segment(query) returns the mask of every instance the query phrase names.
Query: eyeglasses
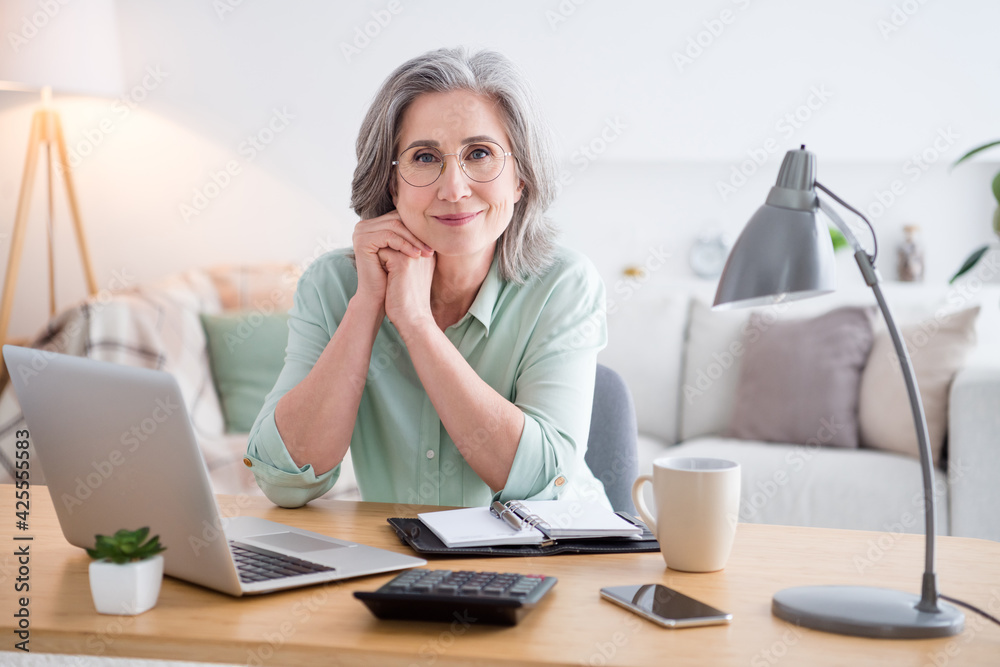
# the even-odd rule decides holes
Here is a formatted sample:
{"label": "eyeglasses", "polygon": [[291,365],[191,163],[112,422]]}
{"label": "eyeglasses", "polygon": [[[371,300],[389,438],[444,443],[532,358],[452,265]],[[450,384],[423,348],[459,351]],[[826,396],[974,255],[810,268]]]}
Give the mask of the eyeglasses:
{"label": "eyeglasses", "polygon": [[461,168],[472,181],[483,183],[495,180],[503,172],[506,156],[511,156],[513,152],[504,152],[500,145],[490,141],[483,141],[463,146],[458,153],[442,153],[438,149],[427,146],[414,146],[403,152],[396,161],[392,162],[405,182],[414,187],[426,187],[436,182],[445,168],[445,158],[450,155],[455,155]]}

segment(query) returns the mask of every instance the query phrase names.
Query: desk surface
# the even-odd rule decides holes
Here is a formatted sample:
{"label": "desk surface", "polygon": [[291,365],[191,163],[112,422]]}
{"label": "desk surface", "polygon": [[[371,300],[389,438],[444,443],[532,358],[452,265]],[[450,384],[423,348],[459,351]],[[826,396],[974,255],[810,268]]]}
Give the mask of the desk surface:
{"label": "desk surface", "polygon": [[[18,568],[12,549],[14,533],[32,535],[30,569],[30,649],[39,652],[182,659],[250,664],[437,665],[464,664],[561,665],[610,665],[669,664],[768,667],[776,665],[979,665],[1000,663],[1000,628],[969,612],[962,635],[936,640],[878,640],[851,638],[796,628],[770,615],[771,595],[786,586],[824,584],[876,585],[918,592],[923,556],[923,537],[884,533],[740,524],[728,568],[715,574],[687,574],[665,569],[659,553],[586,556],[433,560],[433,568],[494,570],[555,575],[560,582],[517,627],[464,627],[428,622],[378,621],[350,592],[377,588],[393,575],[381,575],[262,596],[237,599],[166,577],[156,608],[136,617],[97,615],[90,599],[86,554],[63,539],[46,488],[32,488],[29,532],[14,531],[14,487],[0,484],[0,519],[4,523],[0,563],[0,636],[4,637],[0,650],[13,651],[14,582]],[[385,521],[388,516],[410,515],[423,508],[320,500],[297,510],[278,509],[262,498],[219,496],[223,514],[257,516],[408,554]],[[734,614],[731,625],[677,630],[661,629],[598,597],[601,586],[655,582],[665,584]],[[962,538],[939,538],[937,571],[942,592],[984,608],[1000,609],[1000,543]]]}

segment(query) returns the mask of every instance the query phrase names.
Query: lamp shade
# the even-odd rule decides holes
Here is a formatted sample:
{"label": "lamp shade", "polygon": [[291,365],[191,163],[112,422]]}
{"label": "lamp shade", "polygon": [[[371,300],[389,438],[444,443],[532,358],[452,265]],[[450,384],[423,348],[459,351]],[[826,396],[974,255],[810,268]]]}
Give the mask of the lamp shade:
{"label": "lamp shade", "polygon": [[789,300],[803,299],[835,291],[835,268],[833,248],[827,226],[820,221],[814,210],[798,210],[763,204],[748,223],[733,247],[719,281],[714,306],[719,309],[749,307]]}
{"label": "lamp shade", "polygon": [[0,51],[0,90],[39,91],[50,86],[55,92],[110,97],[121,95],[123,91],[122,66],[116,16],[113,0],[93,0],[65,3],[55,0],[44,2],[33,0],[4,0],[0,5],[0,33],[5,43]]}

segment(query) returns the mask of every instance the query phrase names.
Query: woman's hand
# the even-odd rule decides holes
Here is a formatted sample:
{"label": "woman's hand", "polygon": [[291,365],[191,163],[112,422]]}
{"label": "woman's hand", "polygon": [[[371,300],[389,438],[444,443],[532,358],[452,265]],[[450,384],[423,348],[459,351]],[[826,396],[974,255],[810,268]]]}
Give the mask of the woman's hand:
{"label": "woman's hand", "polygon": [[387,275],[387,283],[384,302],[386,315],[403,337],[417,326],[434,323],[430,302],[431,287],[436,263],[436,255],[414,257],[392,249],[384,248],[378,251],[378,257]]}
{"label": "woman's hand", "polygon": [[383,306],[386,298],[387,272],[379,256],[379,251],[390,250],[410,259],[427,258],[433,256],[433,251],[410,231],[403,223],[397,211],[393,210],[379,217],[360,221],[356,224],[353,235],[353,244],[358,274],[358,283],[357,296],[372,304]]}

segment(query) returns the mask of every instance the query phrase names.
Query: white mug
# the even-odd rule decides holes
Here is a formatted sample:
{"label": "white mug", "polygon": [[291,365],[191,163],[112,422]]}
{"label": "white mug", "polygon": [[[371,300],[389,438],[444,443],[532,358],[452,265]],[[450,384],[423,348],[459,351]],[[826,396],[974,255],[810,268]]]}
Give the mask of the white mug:
{"label": "white mug", "polygon": [[[653,462],[653,475],[640,475],[633,484],[632,499],[641,517],[657,538],[666,564],[671,569],[688,572],[710,572],[723,569],[730,554],[735,535],[739,511],[741,471],[738,463],[722,459],[685,457],[681,458],[660,458]],[[646,482],[652,482],[656,514],[654,519],[645,503],[641,489]]]}

